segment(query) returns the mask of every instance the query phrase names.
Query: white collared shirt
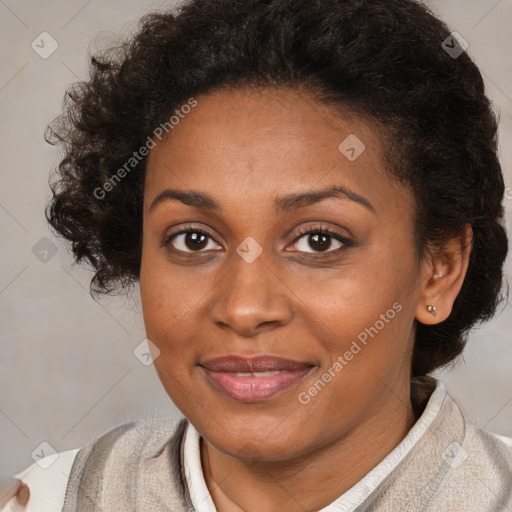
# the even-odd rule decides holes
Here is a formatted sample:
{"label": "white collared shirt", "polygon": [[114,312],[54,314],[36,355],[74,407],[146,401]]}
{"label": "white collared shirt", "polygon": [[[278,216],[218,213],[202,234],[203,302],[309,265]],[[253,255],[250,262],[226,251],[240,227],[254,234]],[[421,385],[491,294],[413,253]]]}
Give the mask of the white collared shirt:
{"label": "white collared shirt", "polygon": [[[447,396],[444,385],[436,380],[436,386],[421,416],[403,440],[373,469],[361,480],[345,493],[319,512],[351,512],[361,505],[376,488],[400,463],[410,451],[425,434],[439,414],[441,407]],[[46,457],[14,476],[28,486],[30,491],[30,498],[27,505],[22,509],[12,497],[1,512],[60,512],[63,506],[67,484],[74,459],[79,449],[59,453],[57,459],[50,461],[55,455]],[[202,469],[200,451],[200,435],[189,422],[184,433],[183,461],[186,483],[195,512],[217,512],[206,484]],[[512,447],[512,439],[493,434],[497,438]]]}
{"label": "white collared shirt", "polygon": [[[402,460],[424,434],[430,426],[438,414],[446,395],[445,386],[438,380],[436,386],[421,416],[403,440],[374,468],[361,480],[336,500],[318,512],[351,512],[361,505],[365,500],[385,478]],[[200,448],[200,435],[189,422],[185,433],[184,450],[184,466],[187,484],[192,503],[196,512],[216,512],[216,508],[206,485],[201,465]]]}

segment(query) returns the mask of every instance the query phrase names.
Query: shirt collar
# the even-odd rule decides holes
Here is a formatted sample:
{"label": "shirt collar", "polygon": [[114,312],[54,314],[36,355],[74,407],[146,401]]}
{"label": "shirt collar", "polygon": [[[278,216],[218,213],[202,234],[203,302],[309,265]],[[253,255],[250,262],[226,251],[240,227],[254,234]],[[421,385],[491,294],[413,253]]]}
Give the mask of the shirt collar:
{"label": "shirt collar", "polygon": [[[376,488],[398,465],[428,430],[437,416],[446,397],[446,389],[441,382],[431,377],[424,377],[424,382],[435,383],[435,388],[432,393],[423,412],[420,417],[403,440],[374,468],[361,480],[345,493],[319,512],[351,512],[361,505]],[[201,466],[200,443],[200,435],[189,421],[185,433],[183,459],[185,476],[190,498],[196,512],[217,512],[206,484]],[[412,386],[421,387],[423,381],[419,380],[417,382],[413,381]]]}

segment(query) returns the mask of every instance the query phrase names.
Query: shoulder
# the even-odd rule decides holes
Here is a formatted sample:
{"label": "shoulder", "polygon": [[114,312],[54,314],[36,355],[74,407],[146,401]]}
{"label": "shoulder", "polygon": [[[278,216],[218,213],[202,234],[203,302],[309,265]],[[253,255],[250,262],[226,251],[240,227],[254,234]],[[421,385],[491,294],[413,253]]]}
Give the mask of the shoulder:
{"label": "shoulder", "polygon": [[469,455],[483,467],[493,472],[494,476],[498,474],[506,475],[510,480],[512,477],[512,438],[493,433],[471,424],[467,424],[465,440],[463,447],[467,450],[468,458]]}
{"label": "shoulder", "polygon": [[426,512],[437,512],[441,510],[471,510],[499,512],[512,511],[512,440],[507,437],[494,434],[474,425],[467,419],[459,406],[446,390],[441,382],[425,376],[418,384],[425,391],[435,383],[435,389],[431,394],[427,405],[418,424],[423,427],[423,435],[413,450],[406,464],[402,465],[402,478],[398,480],[400,491],[407,493],[414,489],[417,506]]}
{"label": "shoulder", "polygon": [[501,435],[493,433],[490,434],[498,440],[498,441],[502,443],[512,452],[512,437],[508,437]]}
{"label": "shoulder", "polygon": [[93,456],[95,464],[115,453],[116,462],[130,464],[136,459],[151,456],[170,440],[178,443],[187,420],[181,419],[150,418],[121,424],[85,444],[82,448],[61,452],[41,459],[14,476],[14,482],[3,496],[0,496],[0,512],[53,512],[62,510],[72,470],[77,474],[82,471],[88,458]]}
{"label": "shoulder", "polygon": [[499,511],[512,510],[512,439],[507,437],[490,432],[469,423],[465,423],[464,435],[460,441],[452,441],[444,447],[441,455],[444,465],[443,477],[431,501],[429,510],[441,510],[440,505],[454,507],[460,506],[462,500],[467,510],[486,510]]}
{"label": "shoulder", "polygon": [[1,512],[15,512],[19,511],[30,512],[52,512],[62,509],[67,483],[73,462],[79,449],[73,449],[48,456],[41,459],[14,476],[15,481],[0,502]]}

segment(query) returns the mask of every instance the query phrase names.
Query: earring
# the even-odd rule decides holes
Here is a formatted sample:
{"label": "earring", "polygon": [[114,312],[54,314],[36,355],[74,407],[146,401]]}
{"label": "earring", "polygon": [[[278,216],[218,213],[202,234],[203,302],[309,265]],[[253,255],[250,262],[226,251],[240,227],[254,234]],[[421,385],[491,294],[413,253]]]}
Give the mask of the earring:
{"label": "earring", "polygon": [[438,315],[437,314],[437,308],[433,305],[428,305],[426,308],[428,312],[429,312],[434,316]]}

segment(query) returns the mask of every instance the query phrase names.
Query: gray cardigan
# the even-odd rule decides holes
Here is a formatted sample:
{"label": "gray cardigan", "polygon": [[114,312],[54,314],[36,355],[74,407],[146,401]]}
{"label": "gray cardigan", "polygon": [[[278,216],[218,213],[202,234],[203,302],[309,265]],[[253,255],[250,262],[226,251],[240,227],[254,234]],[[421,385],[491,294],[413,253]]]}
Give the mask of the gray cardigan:
{"label": "gray cardigan", "polygon": [[[394,470],[390,472],[370,496],[357,508],[357,512],[441,512],[512,512],[512,447],[493,435],[466,422],[456,403],[447,394],[439,413],[427,431]],[[184,431],[187,423],[185,419],[174,425],[160,422],[153,424],[135,422],[121,425],[83,447],[75,458],[68,483],[63,512],[140,512],[160,511],[191,512],[193,508],[182,468]],[[432,392],[433,378],[425,377],[416,381],[412,398],[417,406],[422,407]]]}

